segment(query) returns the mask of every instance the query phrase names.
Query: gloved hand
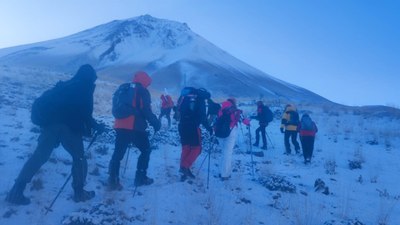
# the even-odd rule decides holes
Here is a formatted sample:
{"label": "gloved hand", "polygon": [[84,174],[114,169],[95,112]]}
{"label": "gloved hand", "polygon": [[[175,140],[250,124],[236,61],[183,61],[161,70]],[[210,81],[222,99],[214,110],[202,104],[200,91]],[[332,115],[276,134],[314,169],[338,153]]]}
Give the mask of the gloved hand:
{"label": "gloved hand", "polygon": [[280,129],[281,133],[284,133],[284,128],[281,127]]}
{"label": "gloved hand", "polygon": [[247,126],[251,125],[250,124],[250,119],[246,118],[244,119],[243,120],[243,124],[245,124]]}

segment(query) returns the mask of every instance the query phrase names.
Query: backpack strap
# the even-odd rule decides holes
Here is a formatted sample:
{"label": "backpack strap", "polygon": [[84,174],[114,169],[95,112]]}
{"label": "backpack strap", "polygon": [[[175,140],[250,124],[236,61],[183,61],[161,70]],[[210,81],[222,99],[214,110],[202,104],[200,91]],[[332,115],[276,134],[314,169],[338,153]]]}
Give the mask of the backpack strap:
{"label": "backpack strap", "polygon": [[143,107],[143,100],[140,94],[139,93],[138,89],[136,86],[133,91],[134,91],[134,96],[133,100],[132,105],[136,113],[140,111]]}

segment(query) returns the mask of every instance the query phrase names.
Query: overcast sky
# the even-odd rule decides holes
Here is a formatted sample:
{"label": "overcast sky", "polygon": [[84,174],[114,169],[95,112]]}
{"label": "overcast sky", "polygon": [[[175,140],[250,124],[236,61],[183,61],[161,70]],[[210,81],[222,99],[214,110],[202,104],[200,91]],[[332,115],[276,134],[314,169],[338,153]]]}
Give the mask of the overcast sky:
{"label": "overcast sky", "polygon": [[159,18],[186,22],[193,31],[239,59],[275,77],[310,90],[335,102],[351,105],[367,105],[376,104],[400,107],[400,1],[390,0],[210,0],[0,0],[0,48],[13,46],[58,38],[117,19],[124,19],[146,14]]}

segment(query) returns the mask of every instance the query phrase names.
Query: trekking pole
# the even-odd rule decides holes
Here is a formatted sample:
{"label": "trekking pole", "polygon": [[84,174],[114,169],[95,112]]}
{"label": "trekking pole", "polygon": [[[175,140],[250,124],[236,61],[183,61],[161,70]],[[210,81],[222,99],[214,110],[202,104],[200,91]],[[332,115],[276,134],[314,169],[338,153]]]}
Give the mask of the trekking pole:
{"label": "trekking pole", "polygon": [[213,150],[215,140],[214,140],[213,136],[211,136],[212,144],[211,142],[211,147],[209,148],[208,159],[208,168],[207,183],[207,189],[209,189],[209,183],[210,169],[211,153],[212,148]]}
{"label": "trekking pole", "polygon": [[273,149],[275,149],[274,145],[272,141],[267,132],[266,131],[266,135]]}
{"label": "trekking pole", "polygon": [[[51,203],[48,207],[45,207],[46,211],[45,214],[46,216],[49,211],[52,211],[52,207],[58,198],[60,194],[61,194],[67,183],[68,183],[72,176],[72,172],[71,172],[57,194]],[[93,137],[86,150],[87,152],[92,145],[96,139],[98,135],[98,132],[96,132]]]}
{"label": "trekking pole", "polygon": [[251,128],[250,130],[251,126],[250,125],[248,126],[249,132],[249,144],[250,148],[251,162],[252,174],[254,180],[254,162],[253,158],[252,145]]}
{"label": "trekking pole", "polygon": [[[245,138],[245,134],[244,134],[242,125],[240,122],[239,124],[242,135],[242,139],[244,143],[246,142]],[[244,155],[246,154],[244,153],[243,153],[240,149],[240,153]]]}
{"label": "trekking pole", "polygon": [[243,138],[244,136],[243,128],[241,124],[241,123],[239,123],[242,135]]}
{"label": "trekking pole", "polygon": [[[207,153],[203,159],[201,163],[197,173],[196,172],[197,176],[199,174],[202,167],[205,161],[208,157],[209,153],[208,155],[209,152],[207,152]],[[208,144],[211,146],[212,145],[214,140],[210,140],[212,139],[210,138],[209,137],[211,144]]]}
{"label": "trekking pole", "polygon": [[137,192],[137,187],[139,186],[135,185],[134,191],[132,197],[133,198],[134,198]]}
{"label": "trekking pole", "polygon": [[126,172],[129,159],[130,145],[128,145],[126,158],[125,163],[124,169],[122,175],[123,178]]}
{"label": "trekking pole", "polygon": [[203,159],[198,170],[197,175],[199,174],[202,167],[204,163],[208,156],[208,152],[207,154]]}

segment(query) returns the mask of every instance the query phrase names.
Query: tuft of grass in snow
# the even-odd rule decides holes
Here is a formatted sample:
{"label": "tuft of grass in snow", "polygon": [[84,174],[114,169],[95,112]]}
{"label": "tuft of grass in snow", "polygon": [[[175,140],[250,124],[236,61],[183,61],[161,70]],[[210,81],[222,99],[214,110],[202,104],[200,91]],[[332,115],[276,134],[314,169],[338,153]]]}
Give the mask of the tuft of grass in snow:
{"label": "tuft of grass in snow", "polygon": [[336,170],[337,166],[335,159],[327,159],[324,163],[324,165],[325,173],[330,175],[334,175],[336,174]]}
{"label": "tuft of grass in snow", "polygon": [[[379,212],[376,224],[381,225],[387,225],[392,224],[390,220],[391,216],[393,215],[393,211],[398,204],[400,200],[400,195],[395,196],[391,196],[387,191],[386,188],[382,191],[378,189],[377,190],[379,193],[380,201]],[[399,222],[397,221],[393,221],[394,223]]]}
{"label": "tuft of grass in snow", "polygon": [[351,160],[349,160],[349,167],[351,170],[356,169],[360,169],[362,168],[362,164],[365,163],[365,158],[361,150],[361,148],[357,148],[354,153],[353,155],[353,159]]}
{"label": "tuft of grass in snow", "polygon": [[322,211],[327,207],[318,199],[318,197],[314,195],[307,196],[309,197],[305,197],[299,195],[299,196],[295,197],[295,202],[300,205],[294,206],[292,210],[290,210],[293,214],[293,218],[295,218],[294,223],[294,224],[299,225],[309,225],[320,224],[321,222],[322,221],[318,221],[318,215],[321,215]]}

